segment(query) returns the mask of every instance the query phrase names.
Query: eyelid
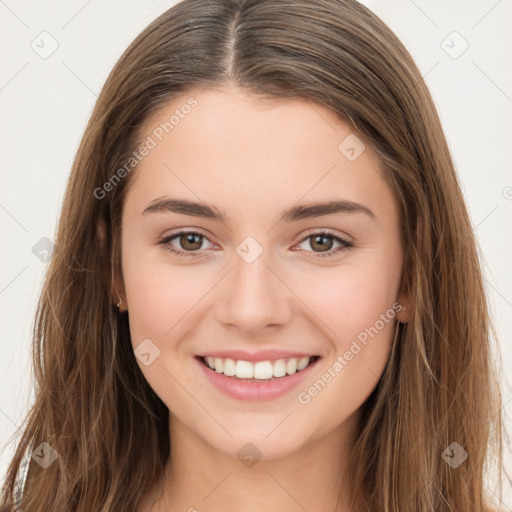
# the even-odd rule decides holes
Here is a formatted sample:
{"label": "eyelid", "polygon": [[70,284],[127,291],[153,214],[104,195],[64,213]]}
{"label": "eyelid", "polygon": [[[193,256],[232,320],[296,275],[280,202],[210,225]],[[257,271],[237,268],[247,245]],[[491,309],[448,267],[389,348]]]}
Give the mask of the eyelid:
{"label": "eyelid", "polygon": [[196,234],[202,236],[210,241],[211,236],[204,231],[204,230],[200,228],[190,227],[184,227],[182,228],[178,228],[169,232],[166,231],[166,234],[157,237],[158,241],[171,238],[183,234]]}
{"label": "eyelid", "polygon": [[[313,228],[307,231],[301,238],[298,243],[301,243],[310,236],[316,234],[324,234],[338,237],[343,239],[347,242],[353,242],[352,238],[344,233],[339,234],[333,230],[331,230],[328,228]],[[210,239],[210,235],[206,234],[202,229],[198,228],[188,227],[178,228],[178,230],[171,233],[170,234],[157,237],[158,241],[171,238],[181,234],[189,234],[194,233],[202,236],[212,243],[213,243]]]}
{"label": "eyelid", "polygon": [[308,230],[299,243],[303,242],[304,240],[313,235],[318,234],[324,234],[329,236],[336,237],[340,238],[350,243],[354,243],[354,240],[349,235],[327,228],[318,228],[314,229]]}

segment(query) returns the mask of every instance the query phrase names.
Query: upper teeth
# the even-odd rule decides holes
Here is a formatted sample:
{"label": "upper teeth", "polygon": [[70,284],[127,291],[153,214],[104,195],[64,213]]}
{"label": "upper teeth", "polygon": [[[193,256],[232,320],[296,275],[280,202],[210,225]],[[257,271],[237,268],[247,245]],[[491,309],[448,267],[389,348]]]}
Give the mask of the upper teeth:
{"label": "upper teeth", "polygon": [[283,359],[279,359],[273,362],[268,360],[254,363],[243,360],[236,360],[229,358],[205,357],[207,364],[218,373],[223,373],[227,376],[234,376],[241,378],[269,379],[273,377],[282,377],[287,374],[291,375],[305,368],[310,363],[310,357]]}

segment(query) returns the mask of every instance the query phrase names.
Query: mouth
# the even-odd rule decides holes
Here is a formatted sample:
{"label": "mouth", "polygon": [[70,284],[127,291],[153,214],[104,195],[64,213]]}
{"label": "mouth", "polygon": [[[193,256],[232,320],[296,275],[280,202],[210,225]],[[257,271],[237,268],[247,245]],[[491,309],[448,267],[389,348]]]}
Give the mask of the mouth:
{"label": "mouth", "polygon": [[247,383],[260,384],[281,381],[295,380],[297,375],[307,371],[322,357],[318,355],[306,357],[294,357],[286,359],[267,360],[263,361],[253,362],[242,360],[236,360],[229,358],[209,357],[197,355],[196,358],[206,370],[207,374],[212,377],[214,376],[231,381],[236,381],[240,383]]}
{"label": "mouth", "polygon": [[204,374],[206,379],[214,388],[228,397],[243,401],[258,402],[270,400],[289,393],[307,378],[312,376],[315,368],[319,363],[320,355],[305,357],[260,361],[254,362],[225,358],[198,356],[194,356],[199,372]]}

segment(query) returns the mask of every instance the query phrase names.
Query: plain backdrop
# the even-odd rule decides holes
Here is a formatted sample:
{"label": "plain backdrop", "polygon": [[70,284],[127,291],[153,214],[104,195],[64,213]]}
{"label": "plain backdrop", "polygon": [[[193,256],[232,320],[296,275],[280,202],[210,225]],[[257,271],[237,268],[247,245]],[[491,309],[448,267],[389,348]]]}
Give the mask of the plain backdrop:
{"label": "plain backdrop", "polygon": [[[1,157],[0,192],[1,259],[0,274],[0,474],[2,478],[15,445],[6,443],[20,425],[33,396],[31,369],[30,338],[36,305],[46,265],[45,254],[53,239],[66,183],[76,149],[98,94],[111,68],[134,37],[156,17],[177,2],[149,0],[46,0],[0,0],[0,125]],[[512,185],[511,160],[512,131],[511,0],[442,1],[438,0],[364,0],[365,4],[384,20],[396,33],[414,57],[434,97],[457,168],[484,263],[486,283],[503,358],[503,374],[511,373],[512,365],[511,329],[512,307]],[[509,433],[512,408],[511,387],[503,381],[504,408]],[[503,505],[512,512],[512,491],[508,484]],[[511,458],[507,451],[508,469]]]}

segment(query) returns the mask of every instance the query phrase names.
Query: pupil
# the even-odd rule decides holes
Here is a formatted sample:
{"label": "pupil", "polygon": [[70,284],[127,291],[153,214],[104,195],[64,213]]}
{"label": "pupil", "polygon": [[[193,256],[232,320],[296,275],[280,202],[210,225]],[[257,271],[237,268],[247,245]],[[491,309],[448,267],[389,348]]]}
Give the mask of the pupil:
{"label": "pupil", "polygon": [[192,247],[194,249],[198,248],[197,245],[199,243],[199,248],[201,244],[200,240],[199,242],[195,242],[194,241],[194,239],[199,237],[198,235],[192,234],[186,234],[188,235],[183,235],[183,237],[185,240],[185,247],[187,247],[187,244],[191,244],[193,246],[194,244],[195,243],[196,247]]}
{"label": "pupil", "polygon": [[329,244],[330,243],[324,241],[328,240],[327,241],[329,240],[329,237],[322,235],[316,235],[318,236],[314,237],[314,242],[318,244],[320,248],[327,249]]}

